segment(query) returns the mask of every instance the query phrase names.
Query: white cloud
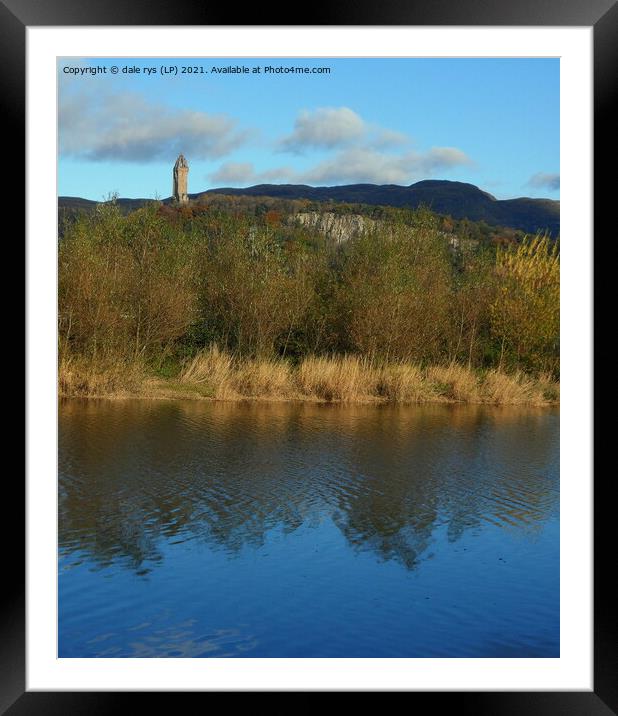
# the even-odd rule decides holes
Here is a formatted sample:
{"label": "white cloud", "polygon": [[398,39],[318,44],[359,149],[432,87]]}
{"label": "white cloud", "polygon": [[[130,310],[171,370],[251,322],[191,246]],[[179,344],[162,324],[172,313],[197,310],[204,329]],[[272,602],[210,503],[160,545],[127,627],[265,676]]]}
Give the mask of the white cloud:
{"label": "white cloud", "polygon": [[252,163],[246,162],[226,162],[220,166],[218,170],[209,175],[209,177],[213,183],[232,185],[245,184],[255,180],[255,171]]}
{"label": "white cloud", "polygon": [[424,152],[408,152],[398,155],[383,153],[364,147],[356,147],[343,150],[306,171],[296,171],[287,166],[277,167],[261,172],[256,172],[252,163],[226,162],[208,177],[214,184],[239,186],[265,182],[286,181],[294,183],[305,183],[314,185],[359,183],[392,184],[406,185],[431,176],[440,171],[446,171],[454,167],[473,164],[469,157],[459,149],[447,147],[436,147]]}
{"label": "white cloud", "polygon": [[293,132],[289,135],[280,140],[280,148],[285,151],[300,153],[309,148],[331,149],[340,147],[363,137],[367,129],[366,125],[362,118],[352,110],[346,107],[338,108],[319,108],[313,111],[303,110],[296,119]]}
{"label": "white cloud", "polygon": [[317,165],[312,169],[302,174],[298,179],[312,184],[329,183],[357,183],[400,184],[405,185],[430,176],[441,170],[447,170],[457,166],[473,164],[468,156],[459,149],[447,147],[435,147],[426,152],[409,152],[399,155],[384,154],[372,149],[364,148],[354,148],[343,151]]}
{"label": "white cloud", "polygon": [[551,190],[552,191],[556,191],[560,189],[560,175],[557,173],[548,173],[538,172],[531,176],[527,183],[527,185],[535,188]]}
{"label": "white cloud", "polygon": [[296,175],[296,172],[291,168],[287,166],[277,167],[262,172],[257,175],[257,177],[260,181],[267,182],[281,181],[283,180],[292,181]]}
{"label": "white cloud", "polygon": [[293,179],[296,175],[294,171],[288,167],[277,167],[261,172],[256,172],[253,164],[249,162],[225,162],[215,171],[208,175],[211,182],[218,185],[237,186],[248,185],[254,183],[273,182]]}
{"label": "white cloud", "polygon": [[387,149],[393,147],[400,147],[408,144],[410,140],[408,136],[404,133],[392,130],[380,128],[377,129],[370,142],[371,146],[376,149]]}
{"label": "white cloud", "polygon": [[147,162],[159,160],[171,160],[180,152],[196,159],[214,159],[222,157],[236,149],[248,139],[248,132],[238,130],[236,120],[225,114],[214,114],[186,109],[181,110],[150,102],[139,94],[119,93],[62,92],[59,110],[60,155],[96,161],[109,160]]}
{"label": "white cloud", "polygon": [[410,138],[404,133],[369,123],[348,107],[334,108],[319,108],[312,111],[304,111],[297,117],[293,132],[279,141],[278,145],[280,149],[300,154],[309,149],[326,150],[336,150],[334,154],[308,170],[295,172],[293,176],[295,181],[313,184],[365,183],[378,183],[406,184],[432,175],[437,171],[472,163],[463,151],[452,147],[435,147],[424,152],[409,150]]}
{"label": "white cloud", "polygon": [[471,160],[462,150],[452,147],[434,147],[424,154],[418,155],[426,168],[427,171],[432,172],[436,170],[449,168],[454,166],[469,165],[474,164]]}

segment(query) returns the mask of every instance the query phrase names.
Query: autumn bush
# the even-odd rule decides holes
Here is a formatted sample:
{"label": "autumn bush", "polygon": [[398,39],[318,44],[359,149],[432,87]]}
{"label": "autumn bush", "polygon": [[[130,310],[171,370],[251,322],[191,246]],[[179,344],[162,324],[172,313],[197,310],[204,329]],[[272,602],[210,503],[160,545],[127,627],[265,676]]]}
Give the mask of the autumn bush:
{"label": "autumn bush", "polygon": [[498,249],[496,259],[496,274],[500,285],[495,300],[490,306],[492,335],[500,345],[499,366],[534,369],[539,372],[548,371],[555,376],[559,373],[560,269],[558,243],[545,236],[535,236],[512,248]]}
{"label": "autumn bush", "polygon": [[[122,384],[136,385],[136,374],[162,377],[171,371],[184,385],[197,385],[213,397],[299,395],[321,399],[345,400],[360,396],[397,401],[428,399],[499,401],[526,390],[526,380],[541,376],[546,396],[559,396],[559,251],[557,241],[541,235],[494,246],[454,235],[454,225],[426,210],[377,212],[368,230],[336,243],[313,229],[290,221],[280,205],[266,203],[249,213],[231,199],[224,207],[216,200],[179,209],[156,202],[124,215],[112,200],[64,225],[58,247],[58,330],[61,389],[67,393],[111,392]],[[513,375],[514,384],[500,383],[504,374]],[[289,205],[296,210],[306,207],[298,202]]]}

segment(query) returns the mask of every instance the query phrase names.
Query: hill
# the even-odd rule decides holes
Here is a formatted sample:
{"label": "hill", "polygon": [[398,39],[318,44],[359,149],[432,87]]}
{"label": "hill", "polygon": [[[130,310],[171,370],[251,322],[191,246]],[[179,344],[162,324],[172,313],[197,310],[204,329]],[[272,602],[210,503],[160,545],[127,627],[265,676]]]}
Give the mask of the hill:
{"label": "hill", "polygon": [[[547,199],[523,198],[500,200],[471,184],[444,180],[424,180],[408,186],[360,184],[325,187],[285,184],[262,184],[244,188],[223,187],[189,195],[191,200],[199,200],[205,196],[215,194],[231,196],[268,197],[283,199],[301,199],[319,202],[342,202],[368,205],[416,208],[421,205],[427,206],[436,213],[470,221],[483,221],[490,225],[506,227],[532,233],[539,231],[548,231],[553,236],[558,236],[560,228],[560,201]],[[59,197],[59,209],[89,209],[98,202],[72,197]],[[116,200],[122,209],[130,211],[146,203],[145,199],[121,199]],[[171,197],[162,201],[170,204]]]}

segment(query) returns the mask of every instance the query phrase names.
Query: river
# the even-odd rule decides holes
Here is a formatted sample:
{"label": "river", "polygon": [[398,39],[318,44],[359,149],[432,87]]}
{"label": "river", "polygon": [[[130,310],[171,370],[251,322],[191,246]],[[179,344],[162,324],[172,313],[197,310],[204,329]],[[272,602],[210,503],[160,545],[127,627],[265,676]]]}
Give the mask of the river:
{"label": "river", "polygon": [[201,401],[62,400],[59,413],[58,542],[58,656],[66,657],[559,657],[559,410],[472,406],[343,406],[284,403],[220,403]]}

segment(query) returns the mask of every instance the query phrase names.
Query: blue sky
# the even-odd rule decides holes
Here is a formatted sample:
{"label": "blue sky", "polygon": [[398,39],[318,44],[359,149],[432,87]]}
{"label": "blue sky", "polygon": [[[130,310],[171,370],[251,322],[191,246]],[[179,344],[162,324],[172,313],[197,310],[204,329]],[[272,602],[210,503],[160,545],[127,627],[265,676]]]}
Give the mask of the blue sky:
{"label": "blue sky", "polygon": [[[261,183],[304,183],[318,186],[367,182],[408,185],[425,178],[471,182],[501,199],[522,196],[559,198],[559,59],[431,59],[427,58],[277,59],[66,58],[59,60],[59,137],[58,194],[100,200],[115,192],[124,197],[164,198],[171,194],[171,168],[180,151],[190,163],[189,193],[216,187],[245,186]],[[264,73],[265,67],[330,67],[330,73]],[[215,73],[212,68],[243,67],[250,68],[248,73]],[[181,66],[197,67],[199,71],[181,75]],[[162,74],[162,68],[176,66],[179,73]],[[122,72],[125,67],[140,67],[141,73]],[[106,71],[94,74],[96,66]]]}

